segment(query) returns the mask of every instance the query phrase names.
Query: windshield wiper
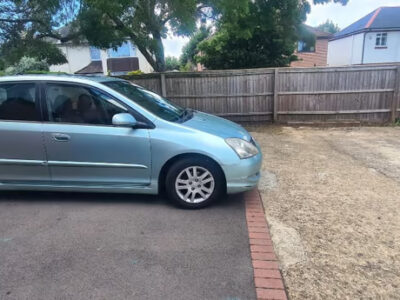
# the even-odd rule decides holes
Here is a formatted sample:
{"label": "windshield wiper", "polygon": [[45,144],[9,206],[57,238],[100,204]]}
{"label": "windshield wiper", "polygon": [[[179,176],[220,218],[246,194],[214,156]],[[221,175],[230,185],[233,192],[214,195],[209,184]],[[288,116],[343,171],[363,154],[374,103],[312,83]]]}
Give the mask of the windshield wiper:
{"label": "windshield wiper", "polygon": [[181,115],[180,118],[179,118],[181,122],[184,122],[192,118],[193,114],[193,109],[186,108]]}

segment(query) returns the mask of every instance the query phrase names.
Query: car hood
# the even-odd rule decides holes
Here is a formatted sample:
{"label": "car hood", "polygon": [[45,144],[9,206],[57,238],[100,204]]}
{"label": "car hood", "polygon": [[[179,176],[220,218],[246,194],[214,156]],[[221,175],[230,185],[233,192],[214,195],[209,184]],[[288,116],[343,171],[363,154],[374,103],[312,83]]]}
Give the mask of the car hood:
{"label": "car hood", "polygon": [[224,138],[240,138],[249,141],[251,140],[251,135],[241,126],[235,123],[225,119],[212,115],[196,111],[194,111],[191,119],[181,124],[192,129],[198,130]]}

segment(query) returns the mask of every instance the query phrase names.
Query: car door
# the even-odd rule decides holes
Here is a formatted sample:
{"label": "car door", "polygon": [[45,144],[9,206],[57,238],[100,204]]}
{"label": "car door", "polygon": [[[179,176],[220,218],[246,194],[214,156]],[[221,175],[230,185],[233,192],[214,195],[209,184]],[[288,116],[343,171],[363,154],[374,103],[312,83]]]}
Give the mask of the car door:
{"label": "car door", "polygon": [[151,164],[150,142],[148,129],[138,129],[112,126],[112,116],[118,113],[129,113],[130,109],[116,99],[98,89],[89,86],[72,83],[48,82],[43,87],[43,106],[45,107],[44,138],[52,181],[59,184],[88,185],[146,185],[150,184]]}
{"label": "car door", "polygon": [[38,96],[38,88],[36,82],[0,82],[0,183],[32,183],[49,182],[50,178],[48,168],[46,164],[46,156],[43,142],[41,117]]}

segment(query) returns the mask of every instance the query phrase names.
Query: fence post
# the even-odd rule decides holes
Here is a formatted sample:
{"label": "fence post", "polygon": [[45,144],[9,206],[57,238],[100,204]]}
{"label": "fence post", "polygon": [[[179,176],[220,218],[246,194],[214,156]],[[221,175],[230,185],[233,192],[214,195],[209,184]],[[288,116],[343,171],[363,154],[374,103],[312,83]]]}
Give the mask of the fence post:
{"label": "fence post", "polygon": [[279,69],[277,68],[275,68],[274,73],[274,89],[273,108],[273,122],[277,122],[278,120],[278,103],[279,93],[278,89],[279,79]]}
{"label": "fence post", "polygon": [[161,93],[163,97],[167,97],[166,86],[165,77],[165,73],[161,73],[160,79],[161,81]]}
{"label": "fence post", "polygon": [[391,115],[391,121],[393,124],[396,120],[397,111],[398,107],[398,103],[400,98],[400,66],[398,66],[396,70],[395,82],[393,98],[392,102]]}

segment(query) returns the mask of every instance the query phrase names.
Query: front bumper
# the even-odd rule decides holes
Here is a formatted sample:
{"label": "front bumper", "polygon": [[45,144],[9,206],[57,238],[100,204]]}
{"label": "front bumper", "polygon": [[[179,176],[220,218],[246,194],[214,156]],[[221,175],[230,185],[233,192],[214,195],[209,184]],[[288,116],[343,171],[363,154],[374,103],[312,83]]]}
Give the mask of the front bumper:
{"label": "front bumper", "polygon": [[250,190],[257,186],[258,182],[260,178],[260,173],[262,162],[262,155],[261,150],[258,146],[259,152],[256,156],[246,159],[242,159],[237,163],[232,165],[228,165],[222,166],[225,174],[227,185],[227,193],[230,194],[238,193]]}

